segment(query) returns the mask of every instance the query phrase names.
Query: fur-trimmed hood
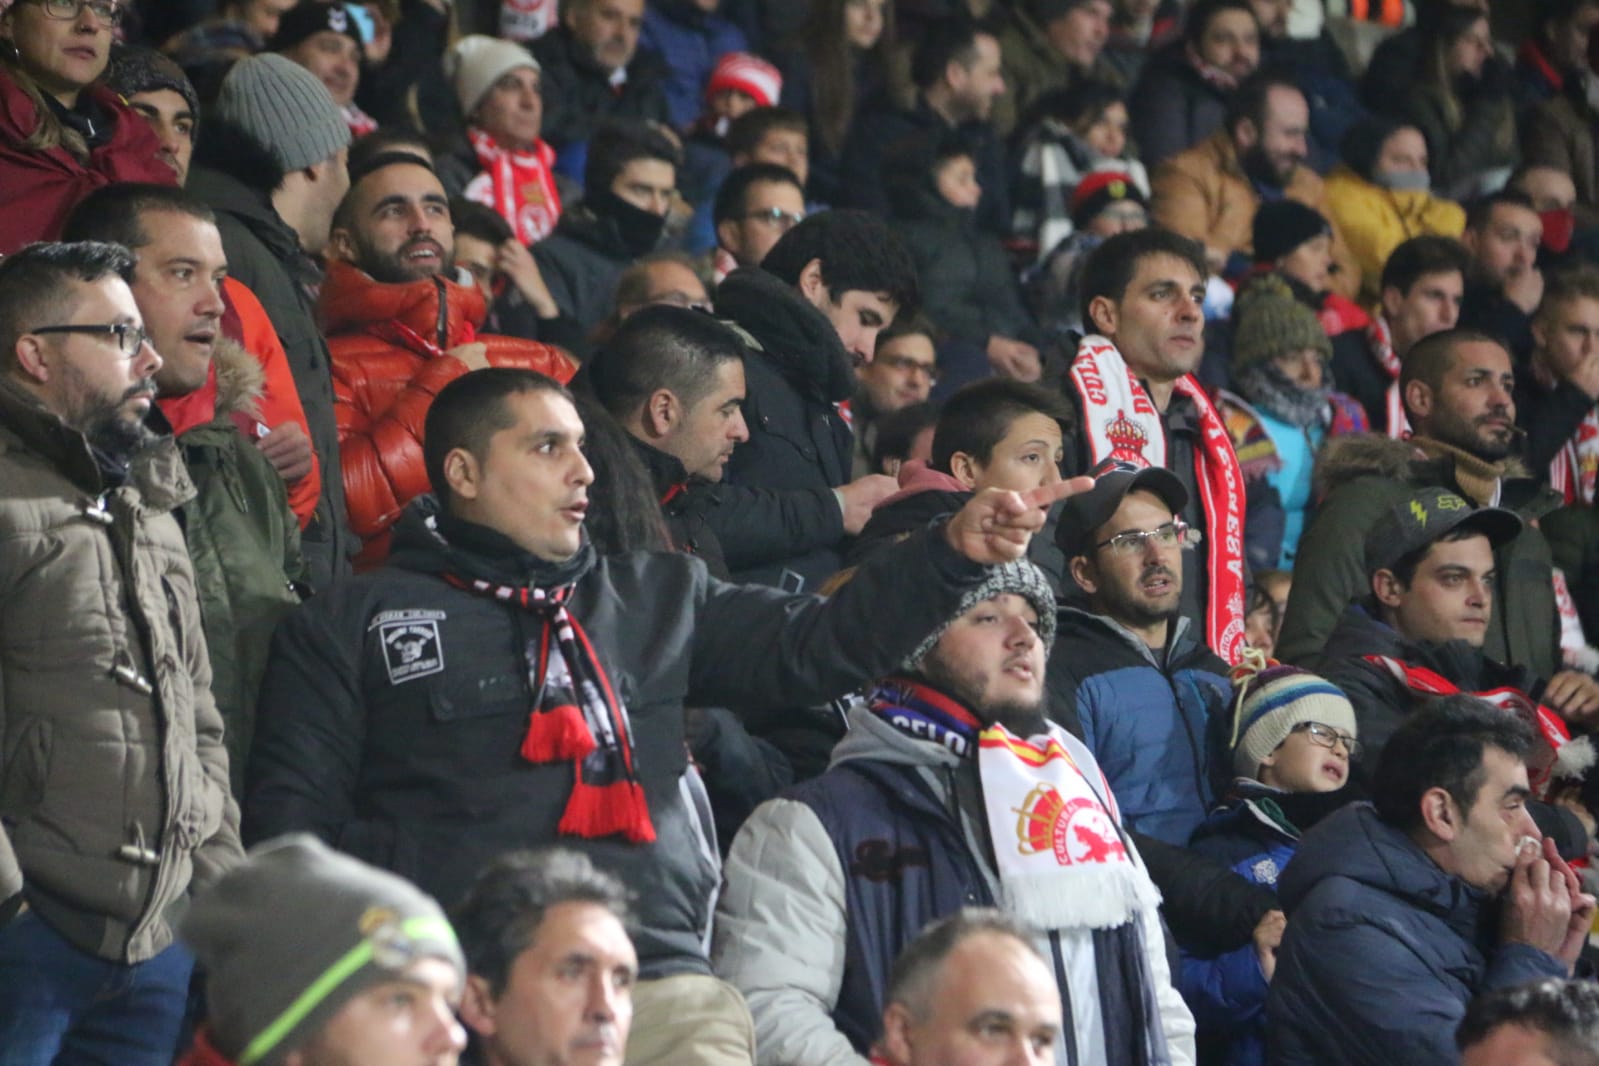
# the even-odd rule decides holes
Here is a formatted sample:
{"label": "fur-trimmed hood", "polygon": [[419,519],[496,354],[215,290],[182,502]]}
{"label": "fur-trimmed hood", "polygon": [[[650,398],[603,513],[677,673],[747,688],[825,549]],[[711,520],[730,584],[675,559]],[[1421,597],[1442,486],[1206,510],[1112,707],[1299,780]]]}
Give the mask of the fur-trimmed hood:
{"label": "fur-trimmed hood", "polygon": [[181,396],[165,396],[158,398],[157,403],[174,436],[181,437],[189,431],[224,418],[256,419],[259,413],[259,403],[265,388],[265,371],[256,358],[236,341],[219,336],[206,382],[191,393]]}
{"label": "fur-trimmed hood", "polygon": [[[1407,480],[1422,484],[1435,483],[1428,467],[1454,466],[1447,453],[1430,454],[1425,441],[1393,439],[1377,433],[1347,435],[1329,439],[1315,463],[1314,492],[1318,500],[1337,487],[1364,476],[1378,476],[1396,480]],[[1527,468],[1519,459],[1512,457],[1497,463],[1501,477],[1511,479],[1530,477]]]}

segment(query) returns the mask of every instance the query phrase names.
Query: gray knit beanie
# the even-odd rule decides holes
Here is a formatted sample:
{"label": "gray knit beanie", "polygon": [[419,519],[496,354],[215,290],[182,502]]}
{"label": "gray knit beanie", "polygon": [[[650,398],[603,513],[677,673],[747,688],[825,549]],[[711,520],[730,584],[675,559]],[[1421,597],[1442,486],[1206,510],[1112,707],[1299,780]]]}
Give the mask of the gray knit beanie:
{"label": "gray knit beanie", "polygon": [[1312,722],[1331,727],[1347,736],[1357,736],[1358,726],[1351,703],[1339,687],[1319,676],[1294,666],[1274,665],[1243,677],[1234,698],[1234,772],[1241,777],[1257,777],[1262,761],[1282,744],[1297,726]]}
{"label": "gray knit beanie", "polygon": [[334,851],[307,834],[291,834],[258,846],[244,861],[198,894],[180,929],[207,975],[208,1027],[216,1049],[241,1066],[275,1066],[314,1035],[354,996],[402,971],[418,957],[437,957],[451,964],[464,984],[466,971],[463,953],[439,904],[406,880]]}
{"label": "gray knit beanie", "polygon": [[328,160],[350,142],[349,128],[339,108],[321,81],[312,72],[281,55],[265,52],[238,61],[224,79],[213,111],[217,117],[237,125],[261,144],[288,173]]}
{"label": "gray knit beanie", "polygon": [[1056,631],[1056,598],[1046,576],[1036,565],[1025,559],[990,567],[983,581],[965,594],[954,612],[940,623],[904,661],[903,668],[914,671],[955,620],[978,604],[1003,594],[1015,594],[1029,601],[1037,614],[1039,634],[1047,654],[1053,642]]}
{"label": "gray knit beanie", "polygon": [[469,121],[483,99],[500,78],[516,69],[529,68],[536,72],[542,70],[539,62],[522,46],[510,41],[478,34],[463,36],[444,57],[444,71],[454,88],[463,118]]}

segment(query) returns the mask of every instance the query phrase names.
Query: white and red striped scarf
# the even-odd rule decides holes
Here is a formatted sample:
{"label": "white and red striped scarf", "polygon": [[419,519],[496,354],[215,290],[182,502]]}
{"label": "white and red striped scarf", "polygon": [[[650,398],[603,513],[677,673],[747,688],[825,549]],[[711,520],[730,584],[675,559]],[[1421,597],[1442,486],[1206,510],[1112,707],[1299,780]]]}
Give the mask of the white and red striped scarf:
{"label": "white and red striped scarf", "polygon": [[1374,317],[1368,331],[1368,338],[1374,359],[1391,380],[1385,392],[1385,416],[1383,430],[1391,439],[1407,439],[1412,433],[1404,408],[1399,381],[1401,373],[1401,361],[1394,351],[1388,326],[1384,318],[1379,315]]}
{"label": "white and red striped scarf", "polygon": [[531,151],[522,152],[501,148],[490,135],[472,127],[468,135],[483,172],[470,181],[464,190],[466,198],[492,208],[507,221],[519,241],[530,246],[553,232],[562,210],[552,168],[556,153],[541,139]]}
{"label": "white and red striped scarf", "polygon": [[1550,463],[1549,476],[1552,487],[1561,492],[1567,505],[1578,503],[1593,505],[1596,497],[1596,485],[1599,481],[1599,406],[1588,411],[1573,435],[1561,448]]}

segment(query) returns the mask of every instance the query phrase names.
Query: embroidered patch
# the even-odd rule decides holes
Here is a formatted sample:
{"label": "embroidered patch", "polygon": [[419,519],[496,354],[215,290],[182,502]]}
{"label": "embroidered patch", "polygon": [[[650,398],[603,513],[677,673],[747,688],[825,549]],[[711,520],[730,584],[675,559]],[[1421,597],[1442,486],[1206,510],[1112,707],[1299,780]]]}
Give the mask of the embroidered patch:
{"label": "embroidered patch", "polygon": [[1265,885],[1275,885],[1278,879],[1279,869],[1274,860],[1268,857],[1260,860],[1253,864],[1251,871],[1256,882]]}
{"label": "embroidered patch", "polygon": [[444,666],[442,644],[437,621],[429,619],[386,623],[379,628],[390,683],[395,685],[421,677],[443,672]]}

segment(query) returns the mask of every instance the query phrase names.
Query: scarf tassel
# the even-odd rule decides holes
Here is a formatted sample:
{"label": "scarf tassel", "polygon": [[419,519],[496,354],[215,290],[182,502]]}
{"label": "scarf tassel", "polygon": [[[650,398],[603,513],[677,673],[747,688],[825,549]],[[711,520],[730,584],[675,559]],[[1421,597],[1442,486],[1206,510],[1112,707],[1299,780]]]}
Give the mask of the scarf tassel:
{"label": "scarf tassel", "polygon": [[520,749],[521,757],[532,763],[580,761],[595,750],[596,743],[578,706],[568,703],[548,709],[535,710],[530,715],[529,726]]}
{"label": "scarf tassel", "polygon": [[619,834],[624,835],[631,843],[652,843],[656,838],[641,785],[635,780],[618,780],[606,785],[590,785],[581,780],[582,769],[578,766],[578,777],[558,827],[558,833],[594,839]]}

